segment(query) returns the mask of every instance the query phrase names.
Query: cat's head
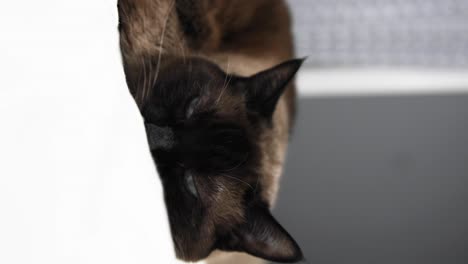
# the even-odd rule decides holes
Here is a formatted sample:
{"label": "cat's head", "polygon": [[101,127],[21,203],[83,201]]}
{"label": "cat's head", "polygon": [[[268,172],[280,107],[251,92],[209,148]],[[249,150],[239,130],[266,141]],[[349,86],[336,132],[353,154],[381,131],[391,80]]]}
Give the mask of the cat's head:
{"label": "cat's head", "polygon": [[261,159],[265,151],[261,146],[262,135],[272,130],[272,116],[278,101],[302,63],[302,60],[291,60],[250,77],[241,77],[227,74],[214,64],[199,58],[166,60],[160,67],[157,78],[147,78],[151,85],[149,92],[140,105],[140,109],[144,118],[150,147],[162,181],[169,218],[177,255],[181,260],[196,261],[205,258],[214,250],[234,251],[245,252],[269,260],[281,262],[295,262],[302,259],[301,250],[293,239],[280,225],[270,213],[269,202],[264,199],[267,186],[263,186],[260,177],[269,177],[261,172]]}

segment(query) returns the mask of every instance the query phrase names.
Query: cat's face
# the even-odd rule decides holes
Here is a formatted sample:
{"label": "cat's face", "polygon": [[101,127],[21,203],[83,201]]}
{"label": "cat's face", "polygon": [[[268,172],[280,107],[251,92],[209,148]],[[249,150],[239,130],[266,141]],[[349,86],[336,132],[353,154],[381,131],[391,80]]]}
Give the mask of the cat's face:
{"label": "cat's face", "polygon": [[287,232],[278,224],[269,212],[269,202],[262,199],[264,188],[259,180],[260,172],[262,150],[259,143],[262,133],[268,133],[272,125],[271,120],[276,104],[285,88],[300,66],[302,60],[293,60],[249,78],[243,78],[226,74],[214,64],[201,59],[191,59],[182,60],[174,59],[166,63],[160,68],[157,81],[140,107],[145,121],[150,148],[162,180],[172,233],[178,257],[190,261],[195,261],[205,258],[215,249],[246,252],[259,257],[275,261],[292,262],[300,260],[302,256],[300,249]]}

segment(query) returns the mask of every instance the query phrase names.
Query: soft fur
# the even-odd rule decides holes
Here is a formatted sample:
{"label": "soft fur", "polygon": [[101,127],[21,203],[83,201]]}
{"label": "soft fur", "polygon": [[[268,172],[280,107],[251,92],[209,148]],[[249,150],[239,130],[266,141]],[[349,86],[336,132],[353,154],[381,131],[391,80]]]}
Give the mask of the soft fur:
{"label": "soft fur", "polygon": [[[294,113],[294,87],[290,82],[303,60],[292,60],[292,45],[288,12],[282,0],[236,0],[175,0],[119,0],[121,44],[128,84],[145,120],[150,148],[163,183],[171,228],[178,257],[190,261],[205,259],[210,263],[241,263],[255,262],[259,259],[232,252],[243,252],[265,259],[282,262],[295,262],[302,259],[302,254],[297,244],[272,216],[270,210],[275,201]],[[196,195],[191,184],[187,184],[187,179],[193,179]]]}

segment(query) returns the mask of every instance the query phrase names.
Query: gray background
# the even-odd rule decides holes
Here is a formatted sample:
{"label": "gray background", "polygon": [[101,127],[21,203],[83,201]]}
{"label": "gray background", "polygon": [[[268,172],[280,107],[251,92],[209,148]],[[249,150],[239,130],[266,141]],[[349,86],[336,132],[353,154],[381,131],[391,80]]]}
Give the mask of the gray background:
{"label": "gray background", "polygon": [[428,96],[301,99],[298,119],[281,185],[280,197],[275,214],[290,233],[297,239],[310,263],[323,264],[327,263],[360,264],[364,263],[393,264],[419,263],[468,264],[468,96]]}
{"label": "gray background", "polygon": [[301,56],[309,55],[308,66],[364,65],[414,65],[432,67],[468,67],[468,0],[288,0],[294,17],[294,28],[296,39],[297,52]]}
{"label": "gray background", "polygon": [[[309,263],[326,264],[432,264],[468,264],[468,95],[425,95],[373,97],[300,98],[299,114],[289,153],[275,214],[280,221],[300,243]],[[306,67],[313,68],[328,67],[404,67],[440,69],[463,68],[468,67],[468,0],[290,0],[294,15],[297,52],[300,56],[309,55]]]}

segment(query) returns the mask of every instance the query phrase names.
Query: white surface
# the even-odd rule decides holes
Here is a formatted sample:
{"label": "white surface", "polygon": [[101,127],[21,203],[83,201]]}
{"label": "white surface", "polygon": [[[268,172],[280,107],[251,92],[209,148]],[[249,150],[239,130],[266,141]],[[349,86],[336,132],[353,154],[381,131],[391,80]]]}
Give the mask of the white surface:
{"label": "white surface", "polygon": [[126,88],[118,48],[116,0],[32,1],[9,1],[0,8],[0,234],[0,263],[45,263],[49,264],[96,263],[174,263],[174,257],[160,183],[148,152],[142,122]]}
{"label": "white surface", "polygon": [[447,70],[443,71],[433,70],[397,69],[374,68],[350,69],[331,69],[327,70],[309,69],[305,69],[301,70],[297,78],[297,85],[300,95],[305,96],[361,96],[384,95],[401,95],[424,94],[441,94],[468,93],[468,70]]}

